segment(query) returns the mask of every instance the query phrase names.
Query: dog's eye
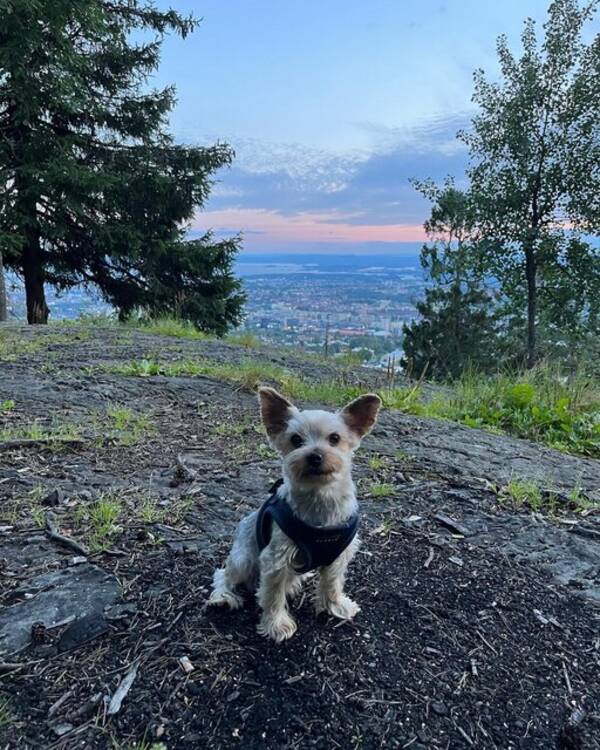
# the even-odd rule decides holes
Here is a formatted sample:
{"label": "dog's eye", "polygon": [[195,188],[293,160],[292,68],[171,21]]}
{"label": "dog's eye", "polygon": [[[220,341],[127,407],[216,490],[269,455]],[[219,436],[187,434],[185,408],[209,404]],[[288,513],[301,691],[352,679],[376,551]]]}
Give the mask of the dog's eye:
{"label": "dog's eye", "polygon": [[337,433],[331,433],[329,437],[329,441],[331,445],[337,445],[340,441],[340,435]]}
{"label": "dog's eye", "polygon": [[290,439],[290,441],[294,448],[298,448],[302,446],[304,441],[302,437],[298,434],[293,434]]}

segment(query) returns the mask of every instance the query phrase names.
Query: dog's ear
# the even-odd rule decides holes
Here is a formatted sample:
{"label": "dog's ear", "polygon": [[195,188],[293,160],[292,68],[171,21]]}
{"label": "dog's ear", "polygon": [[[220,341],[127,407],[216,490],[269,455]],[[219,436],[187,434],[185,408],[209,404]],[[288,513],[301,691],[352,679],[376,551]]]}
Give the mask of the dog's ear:
{"label": "dog's ear", "polygon": [[361,438],[371,430],[376,421],[378,413],[382,403],[380,397],[374,394],[366,394],[357,398],[348,404],[341,410],[340,415],[348,427]]}
{"label": "dog's ear", "polygon": [[261,387],[258,391],[260,405],[261,417],[269,438],[274,439],[282,432],[284,431],[292,414],[297,411],[293,404],[280,394],[274,389],[269,387]]}

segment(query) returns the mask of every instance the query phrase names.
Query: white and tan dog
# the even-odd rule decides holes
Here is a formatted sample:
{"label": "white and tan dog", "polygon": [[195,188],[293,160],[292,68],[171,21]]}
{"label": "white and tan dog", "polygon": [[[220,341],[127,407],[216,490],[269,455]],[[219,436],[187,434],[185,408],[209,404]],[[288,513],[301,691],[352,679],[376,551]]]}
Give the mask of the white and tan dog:
{"label": "white and tan dog", "polygon": [[[358,511],[355,486],[351,476],[352,456],[362,438],[374,426],[381,403],[378,396],[371,394],[361,396],[336,413],[319,410],[300,411],[274,389],[265,387],[259,390],[261,416],[271,443],[281,456],[283,465],[283,482],[277,492],[301,521],[319,527],[343,524]],[[226,605],[233,609],[241,607],[244,601],[236,590],[242,584],[255,591],[262,611],[258,632],[279,642],[291,637],[298,627],[287,609],[287,597],[297,594],[306,575],[298,575],[296,561],[299,548],[274,522],[269,543],[260,552],[256,532],[257,510],[242,519],[224,567],[215,571],[208,605]],[[316,612],[325,611],[340,619],[351,619],[360,609],[344,592],[346,570],[359,545],[359,540],[356,535],[348,546],[331,564],[318,569],[319,576],[316,597]]]}

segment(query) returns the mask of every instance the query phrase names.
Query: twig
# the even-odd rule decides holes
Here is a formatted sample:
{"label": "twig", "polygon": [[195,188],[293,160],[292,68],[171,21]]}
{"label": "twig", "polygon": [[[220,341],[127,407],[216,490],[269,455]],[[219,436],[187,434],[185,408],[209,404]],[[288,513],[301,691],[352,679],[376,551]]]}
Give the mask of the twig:
{"label": "twig", "polygon": [[428,556],[424,564],[425,569],[429,568],[429,567],[432,562],[434,558],[434,551],[433,547],[430,546]]}
{"label": "twig", "polygon": [[121,707],[122,703],[132,686],[136,678],[138,669],[138,662],[134,662],[128,673],[121,681],[117,689],[113,695],[108,706],[107,713],[109,716],[118,713]]}
{"label": "twig", "polygon": [[497,656],[498,656],[498,652],[497,651],[486,639],[481,633],[480,631],[476,630],[476,632],[481,639],[490,650]]}
{"label": "twig", "polygon": [[50,707],[47,714],[48,718],[52,717],[58,710],[69,698],[73,694],[74,690],[72,689],[63,694],[55,703],[53,703]]}
{"label": "twig", "polygon": [[572,687],[567,669],[566,664],[564,661],[562,663],[564,676],[567,688],[569,695],[572,695]]}
{"label": "twig", "polygon": [[470,736],[466,733],[466,731],[461,728],[460,725],[457,724],[455,725],[459,732],[468,743],[471,747],[474,745],[473,741]]}
{"label": "twig", "polygon": [[86,549],[74,540],[69,537],[63,535],[58,532],[54,515],[50,512],[45,515],[46,533],[50,539],[69,548],[82,555],[87,557],[89,553]]}

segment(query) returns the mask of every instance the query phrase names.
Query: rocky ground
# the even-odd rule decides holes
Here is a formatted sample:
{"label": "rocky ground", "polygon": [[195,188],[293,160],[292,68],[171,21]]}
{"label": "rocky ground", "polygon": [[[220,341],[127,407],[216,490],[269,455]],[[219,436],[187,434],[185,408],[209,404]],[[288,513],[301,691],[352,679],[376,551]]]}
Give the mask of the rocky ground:
{"label": "rocky ground", "polygon": [[[126,376],[114,373],[114,366],[134,360],[240,362],[252,359],[285,367],[312,381],[339,377],[335,368],[278,350],[235,347],[218,342],[169,339],[123,329],[53,327],[46,330],[0,329],[0,748],[413,748],[600,748],[600,464],[506,437],[387,411],[357,456],[355,473],[362,502],[364,544],[350,571],[348,590],[363,608],[352,624],[313,615],[309,588],[293,605],[300,629],[291,641],[277,647],[256,634],[257,610],[253,600],[239,613],[203,609],[213,569],[224,558],[236,519],[261,502],[279,467],[258,425],[255,395],[226,382],[203,377]],[[514,506],[505,489],[511,479],[535,480],[546,492],[550,512]],[[384,387],[372,372],[351,375],[366,387]]]}

